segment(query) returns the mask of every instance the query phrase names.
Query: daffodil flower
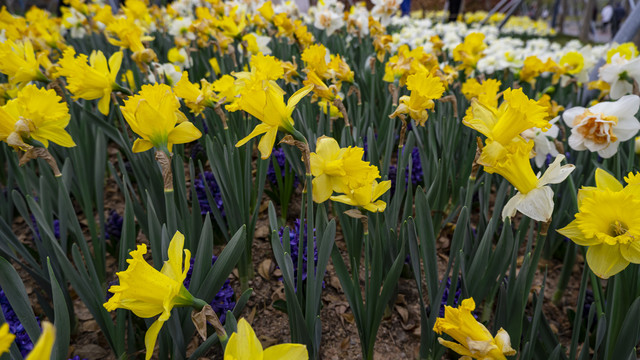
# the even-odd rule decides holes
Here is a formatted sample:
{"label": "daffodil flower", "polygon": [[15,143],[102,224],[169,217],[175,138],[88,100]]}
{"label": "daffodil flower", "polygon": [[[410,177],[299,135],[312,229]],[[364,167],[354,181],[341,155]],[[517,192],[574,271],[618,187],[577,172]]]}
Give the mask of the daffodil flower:
{"label": "daffodil flower", "polygon": [[340,202],[349,205],[359,207],[371,212],[383,212],[386,208],[386,203],[378,199],[391,188],[391,181],[389,180],[378,183],[378,182],[374,180],[369,184],[354,189],[350,189],[345,195],[332,196],[329,198],[333,201]]}
{"label": "daffodil flower", "polygon": [[[529,174],[528,180],[518,177],[508,178],[505,173],[500,172],[500,174],[506,177],[512,184],[518,188],[518,192],[507,203],[503,209],[502,216],[503,218],[515,216],[516,210],[529,217],[537,221],[547,221],[551,218],[554,206],[553,197],[553,192],[548,185],[560,183],[565,180],[570,173],[576,168],[571,164],[560,166],[565,155],[558,155],[554,161],[542,176],[532,177],[533,173],[529,164],[528,155],[530,153],[523,152],[513,157],[515,158],[520,157],[520,161],[513,159],[511,164],[508,163],[504,166],[514,166],[522,169],[522,174]],[[519,184],[520,179],[525,181]],[[522,168],[526,166],[528,171]],[[520,187],[527,183],[526,187]]]}
{"label": "daffodil flower", "polygon": [[312,190],[314,202],[321,203],[329,199],[334,192],[347,193],[353,188],[359,188],[370,184],[376,179],[380,177],[378,169],[362,159],[364,155],[364,149],[357,147],[341,148],[335,139],[325,136],[321,136],[316,143],[316,152],[310,154],[311,172],[314,177],[312,184]]}
{"label": "daffodil flower", "polygon": [[225,349],[224,360],[308,360],[308,352],[305,345],[299,344],[284,344],[274,345],[264,350],[254,331],[246,320],[243,317],[238,323],[238,330],[231,335]]}
{"label": "daffodil flower", "polygon": [[180,232],[176,232],[169,245],[168,252],[168,258],[160,271],[157,270],[144,260],[143,255],[147,253],[147,248],[145,244],[138,245],[137,249],[130,252],[131,258],[127,260],[128,268],[124,271],[116,273],[119,279],[119,285],[110,286],[109,291],[114,294],[104,306],[109,312],[120,308],[130,310],[139,317],[148,318],[160,315],[154,323],[150,326],[145,335],[146,354],[145,359],[149,360],[152,356],[158,334],[164,323],[169,319],[172,309],[177,306],[194,306],[195,299],[188,291],[183,284],[188,272],[191,254],[189,250],[184,249],[184,237]]}
{"label": "daffodil flower", "polygon": [[71,120],[67,105],[52,89],[40,89],[31,83],[18,92],[17,98],[8,101],[4,106],[0,107],[0,141],[5,141],[12,147],[27,150],[33,146],[29,144],[29,138],[38,141],[47,148],[50,141],[65,147],[74,147],[75,143],[65,128]]}
{"label": "daffodil flower", "polygon": [[494,338],[487,328],[476,320],[471,312],[475,309],[475,303],[472,297],[461,301],[459,308],[454,308],[450,306],[445,306],[445,311],[444,318],[437,318],[433,330],[439,334],[445,333],[453,338],[456,342],[445,340],[439,336],[438,342],[442,345],[450,349],[463,356],[461,359],[496,360],[506,360],[506,356],[512,356],[516,354],[516,350],[511,347],[510,335],[501,327]]}
{"label": "daffodil flower", "polygon": [[388,117],[392,118],[396,117],[400,114],[407,114],[421,126],[424,126],[428,118],[428,114],[427,110],[432,110],[435,105],[433,100],[441,97],[445,89],[440,79],[432,75],[423,69],[415,74],[409,76],[407,80],[407,87],[411,92],[409,96],[403,96],[399,99],[400,103],[397,109]]}
{"label": "daffodil flower", "polygon": [[627,95],[614,102],[601,102],[587,109],[580,107],[571,108],[563,113],[564,123],[571,128],[571,134],[568,141],[572,149],[580,151],[587,150],[598,153],[602,158],[609,158],[616,154],[619,143],[635,136],[640,128],[640,122],[634,117],[640,107],[640,98],[636,95]]}
{"label": "daffodil flower", "polygon": [[108,115],[111,96],[112,91],[122,89],[116,82],[116,78],[121,65],[123,54],[121,51],[116,52],[110,57],[108,62],[102,51],[93,51],[88,59],[86,55],[81,54],[76,58],[74,49],[71,46],[64,51],[63,57],[59,62],[60,68],[57,73],[67,78],[68,85],[67,87],[77,101],[78,98],[89,100],[100,99],[98,103],[98,109],[103,115]]}
{"label": "daffodil flower", "polygon": [[155,147],[160,150],[167,150],[171,153],[173,145],[191,142],[201,137],[201,133],[191,122],[187,121],[185,116],[179,109],[180,103],[168,85],[162,84],[143,85],[139,94],[130,97],[121,108],[123,116],[133,131],[141,137],[133,143],[133,152],[143,152]]}
{"label": "daffodil flower", "polygon": [[578,212],[572,222],[557,231],[579,245],[588,247],[586,259],[590,269],[600,278],[606,279],[622,271],[631,263],[640,264],[640,188],[638,184],[638,175],[629,174],[625,179],[628,184],[625,188],[615,177],[601,169],[597,169],[595,175],[596,187],[584,187],[578,191]]}
{"label": "daffodil flower", "polygon": [[275,141],[277,133],[279,129],[290,134],[294,133],[294,122],[291,116],[297,103],[313,89],[312,85],[305,87],[295,92],[289,99],[286,106],[283,99],[283,90],[273,83],[265,81],[266,87],[262,89],[247,89],[243,93],[238,103],[240,109],[245,111],[261,121],[250,134],[236,143],[236,148],[246,144],[250,139],[263,134],[265,135],[260,139],[258,146],[262,159],[267,159],[271,154]]}

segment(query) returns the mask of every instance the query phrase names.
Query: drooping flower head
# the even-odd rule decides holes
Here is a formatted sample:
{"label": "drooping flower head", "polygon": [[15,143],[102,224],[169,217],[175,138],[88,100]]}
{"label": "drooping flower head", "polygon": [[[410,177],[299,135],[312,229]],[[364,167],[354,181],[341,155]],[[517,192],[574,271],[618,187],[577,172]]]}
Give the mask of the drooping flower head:
{"label": "drooping flower head", "polygon": [[437,318],[433,330],[438,334],[445,333],[453,338],[456,342],[445,340],[439,336],[438,342],[442,345],[454,351],[465,358],[483,360],[506,360],[506,356],[512,356],[516,354],[516,350],[511,347],[509,335],[502,327],[494,338],[487,328],[476,320],[472,314],[475,309],[475,303],[472,297],[462,301],[458,308],[447,306],[445,308],[444,318]]}
{"label": "drooping flower head", "polygon": [[240,147],[254,137],[264,134],[259,143],[258,148],[261,154],[262,159],[267,159],[270,155],[274,145],[277,133],[279,129],[288,133],[293,133],[294,129],[293,127],[294,123],[292,116],[296,104],[312,90],[312,86],[305,87],[297,91],[291,96],[285,105],[283,98],[284,92],[276,83],[266,81],[262,83],[264,87],[246,86],[237,102],[240,109],[245,111],[261,121],[248,136],[237,142],[236,147]]}
{"label": "drooping flower head", "polygon": [[625,269],[631,263],[640,263],[640,191],[638,174],[629,173],[625,180],[628,184],[625,188],[615,177],[601,169],[597,169],[595,175],[596,187],[584,187],[578,191],[578,212],[572,222],[558,232],[567,237],[579,245],[588,247],[586,260],[591,270],[599,277],[605,279],[614,275]]}
{"label": "drooping flower head", "polygon": [[116,52],[110,57],[108,62],[102,51],[93,51],[88,59],[86,55],[82,54],[75,57],[76,52],[72,47],[68,47],[64,52],[63,56],[59,63],[60,65],[59,74],[67,78],[68,89],[74,96],[76,100],[80,98],[88,100],[100,99],[98,106],[99,111],[104,115],[108,115],[111,93],[114,90],[122,88],[117,84],[116,79],[122,60],[123,55],[121,51]]}
{"label": "drooping flower head", "polygon": [[125,119],[133,131],[141,137],[133,143],[133,152],[143,152],[154,147],[160,150],[166,149],[171,153],[173,145],[191,142],[201,137],[201,133],[191,122],[187,121],[185,115],[179,110],[180,104],[172,90],[168,85],[163,84],[143,85],[141,91],[127,100],[121,110]]}
{"label": "drooping flower head", "polygon": [[282,359],[293,360],[308,360],[308,352],[305,345],[299,344],[281,344],[272,346],[266,349],[263,348],[253,329],[243,317],[238,323],[238,330],[231,335],[225,349],[224,360],[278,360]]}
{"label": "drooping flower head", "polygon": [[353,206],[358,207],[371,212],[383,212],[386,208],[386,203],[378,199],[391,188],[391,180],[383,181],[379,183],[374,180],[370,184],[366,184],[360,187],[348,190],[348,192],[343,195],[339,195],[331,196],[331,200]]}
{"label": "drooping flower head", "polygon": [[165,321],[169,319],[174,306],[193,306],[194,298],[183,285],[188,272],[191,254],[189,250],[184,249],[184,237],[180,232],[176,232],[169,245],[168,252],[168,258],[160,271],[157,270],[144,260],[143,255],[147,253],[147,248],[145,244],[138,245],[137,249],[130,252],[131,258],[126,260],[129,265],[125,271],[118,272],[119,285],[112,285],[108,291],[114,294],[104,305],[108,312],[121,308],[130,310],[139,317],[148,318],[160,315],[157,319],[149,328],[145,336],[146,360],[151,358],[157,337]]}

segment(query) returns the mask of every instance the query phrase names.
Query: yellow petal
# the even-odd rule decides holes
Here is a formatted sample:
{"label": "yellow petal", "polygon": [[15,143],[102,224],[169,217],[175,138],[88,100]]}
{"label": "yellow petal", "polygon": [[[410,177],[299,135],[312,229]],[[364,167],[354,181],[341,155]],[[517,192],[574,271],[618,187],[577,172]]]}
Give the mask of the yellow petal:
{"label": "yellow petal", "polygon": [[33,349],[25,359],[26,360],[43,360],[51,358],[52,349],[55,341],[56,336],[56,332],[55,327],[50,323],[45,320],[42,325],[43,330],[41,335]]}
{"label": "yellow petal", "polygon": [[305,345],[297,344],[281,344],[279,345],[271,346],[265,350],[263,356],[263,360],[308,360],[308,353]]}
{"label": "yellow petal", "polygon": [[590,246],[587,252],[587,262],[591,270],[599,277],[603,279],[606,279],[618,273],[623,270],[629,265],[629,261],[623,258],[620,252],[620,244],[613,245],[601,244],[600,245]]}
{"label": "yellow petal", "polygon": [[596,237],[594,237],[587,239],[579,228],[577,224],[576,220],[574,220],[565,227],[556,231],[566,237],[567,237],[577,244],[583,246],[591,246],[600,244],[602,242]]}
{"label": "yellow petal", "polygon": [[258,124],[251,133],[244,138],[237,142],[235,146],[238,147],[242,146],[247,143],[250,139],[259,135],[265,133],[271,129],[272,127],[266,124]]}
{"label": "yellow petal", "polygon": [[153,355],[154,350],[158,335],[165,321],[157,320],[150,326],[145,335],[145,343],[146,351],[145,360],[150,360]]}
{"label": "yellow petal", "polygon": [[275,141],[278,129],[276,128],[272,128],[266,132],[264,136],[261,139],[258,145],[258,148],[261,154],[261,159],[266,159],[270,156],[275,143]]}
{"label": "yellow petal", "polygon": [[190,121],[186,121],[179,124],[174,129],[170,131],[168,138],[168,144],[179,144],[188,143],[196,140],[200,138],[202,134]]}
{"label": "yellow petal", "polygon": [[595,174],[596,185],[598,189],[609,189],[616,192],[622,190],[623,188],[622,184],[612,175],[606,171],[600,168],[597,168]]}
{"label": "yellow petal", "polygon": [[247,321],[243,317],[238,323],[238,331],[232,334],[226,346],[224,357],[224,360],[250,360],[261,359],[263,356],[263,348],[253,330]]}
{"label": "yellow petal", "polygon": [[98,105],[98,110],[105,116],[109,114],[109,109],[111,92],[109,91],[105,93],[105,95],[99,100]]}
{"label": "yellow petal", "polygon": [[332,184],[330,178],[326,174],[322,174],[312,180],[312,190],[313,198],[314,202],[318,203],[322,203],[329,199],[333,193]]}
{"label": "yellow petal", "polygon": [[153,144],[149,141],[148,140],[139,138],[140,139],[136,139],[133,145],[132,150],[134,153],[143,152],[153,148]]}
{"label": "yellow petal", "polygon": [[8,323],[4,323],[0,328],[0,355],[9,351],[11,345],[14,341],[15,337],[15,335],[9,332],[9,325]]}

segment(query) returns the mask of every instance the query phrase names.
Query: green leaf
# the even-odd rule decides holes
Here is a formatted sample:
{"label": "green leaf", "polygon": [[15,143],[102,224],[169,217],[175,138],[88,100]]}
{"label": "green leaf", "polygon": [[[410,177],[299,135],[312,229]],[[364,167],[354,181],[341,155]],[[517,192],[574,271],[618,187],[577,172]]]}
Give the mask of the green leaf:
{"label": "green leaf", "polygon": [[68,359],[68,350],[70,342],[70,333],[71,327],[69,314],[64,295],[51,266],[51,262],[49,258],[47,258],[47,264],[49,272],[52,289],[52,294],[54,306],[54,312],[55,316],[54,323],[56,330],[56,339],[54,347],[53,359],[62,360]]}

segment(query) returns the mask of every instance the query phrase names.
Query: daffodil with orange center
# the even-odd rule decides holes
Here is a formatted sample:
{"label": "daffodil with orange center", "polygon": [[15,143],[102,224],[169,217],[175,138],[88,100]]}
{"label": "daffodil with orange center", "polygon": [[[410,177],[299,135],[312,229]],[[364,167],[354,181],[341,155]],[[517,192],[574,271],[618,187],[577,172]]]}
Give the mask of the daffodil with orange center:
{"label": "daffodil with orange center", "polygon": [[510,336],[504,329],[500,328],[494,338],[487,328],[476,320],[471,312],[475,310],[475,303],[472,297],[461,301],[462,302],[457,309],[450,306],[445,306],[444,318],[437,318],[433,330],[438,334],[444,333],[452,337],[456,342],[446,340],[440,337],[438,338],[438,342],[442,345],[454,351],[458,354],[464,356],[460,359],[497,360],[506,360],[506,356],[512,356],[516,354],[516,350],[511,347]]}
{"label": "daffodil with orange center", "polygon": [[184,237],[180,232],[176,232],[168,247],[168,257],[160,271],[157,270],[144,260],[143,255],[147,253],[147,248],[145,244],[138,245],[137,249],[130,252],[131,258],[126,260],[129,265],[125,271],[118,272],[119,285],[110,286],[109,291],[114,294],[104,305],[108,312],[118,309],[126,309],[143,318],[149,318],[159,315],[155,322],[150,326],[145,335],[146,354],[145,359],[149,360],[152,356],[158,334],[164,324],[170,317],[172,309],[177,306],[182,306],[186,307],[194,305],[195,298],[188,292],[183,283],[188,273],[191,254],[188,249],[184,249]]}
{"label": "daffodil with orange center", "polygon": [[121,107],[122,114],[133,131],[141,137],[133,143],[133,152],[141,152],[146,151],[154,147],[159,150],[171,152],[173,145],[191,142],[201,137],[201,133],[191,122],[187,121],[185,115],[179,110],[180,104],[172,90],[168,85],[162,84],[143,85],[140,92],[125,101],[125,105]]}
{"label": "daffodil with orange center", "polygon": [[584,187],[578,191],[578,211],[573,222],[557,231],[579,245],[588,247],[586,259],[590,269],[600,278],[606,279],[622,271],[631,263],[640,264],[640,188],[638,184],[638,174],[631,174],[625,179],[628,185],[624,187],[615,177],[601,169],[597,169],[595,176],[596,187]]}

